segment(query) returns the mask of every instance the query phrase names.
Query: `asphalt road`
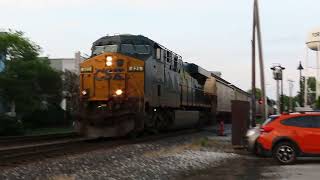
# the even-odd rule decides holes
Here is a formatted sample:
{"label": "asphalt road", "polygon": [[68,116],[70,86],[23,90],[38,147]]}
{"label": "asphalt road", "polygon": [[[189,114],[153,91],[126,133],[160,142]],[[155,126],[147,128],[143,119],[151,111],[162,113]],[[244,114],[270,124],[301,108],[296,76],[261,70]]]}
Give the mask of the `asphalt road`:
{"label": "asphalt road", "polygon": [[181,179],[194,180],[192,179],[203,180],[210,180],[214,179],[221,180],[242,180],[271,179],[273,180],[278,179],[303,180],[320,180],[320,158],[311,158],[300,160],[294,165],[282,166],[270,158],[259,158],[252,155],[243,155],[242,157],[234,160],[222,163],[220,166],[205,170],[201,171],[194,172],[191,176],[186,177],[182,177]]}

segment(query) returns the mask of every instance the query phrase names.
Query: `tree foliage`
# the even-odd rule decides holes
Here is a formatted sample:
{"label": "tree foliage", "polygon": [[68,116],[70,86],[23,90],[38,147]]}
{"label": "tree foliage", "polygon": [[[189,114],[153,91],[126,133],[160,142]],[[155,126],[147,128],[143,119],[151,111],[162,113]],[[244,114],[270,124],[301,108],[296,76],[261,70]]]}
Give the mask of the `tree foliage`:
{"label": "tree foliage", "polygon": [[71,71],[67,70],[66,69],[64,73],[63,71],[63,89],[64,95],[67,99],[66,110],[71,113],[73,113],[77,111],[79,107],[79,85],[79,76],[75,73]]}
{"label": "tree foliage", "polygon": [[38,45],[36,45],[27,38],[23,36],[22,32],[11,32],[0,33],[0,50],[7,58],[4,71],[0,73],[0,90],[1,96],[5,98],[9,102],[15,102],[17,112],[23,113],[32,111],[36,109],[44,108],[46,103],[56,104],[60,102],[61,98],[62,83],[60,74],[51,68],[47,59],[38,57],[40,49]]}
{"label": "tree foliage", "polygon": [[0,32],[0,54],[4,54],[8,60],[32,60],[36,58],[39,55],[40,47],[28,39],[28,38],[24,37],[24,33],[19,31],[11,31],[11,30],[8,32]]}
{"label": "tree foliage", "polygon": [[[258,100],[262,97],[262,93],[261,89],[257,88],[255,89],[256,95],[256,100]],[[247,91],[248,93],[252,94],[252,89],[251,89]]]}
{"label": "tree foliage", "polygon": [[[311,105],[315,104],[316,100],[316,97],[314,91],[315,93],[316,87],[316,81],[315,77],[310,77],[307,79],[308,89],[308,94],[307,98],[308,104],[312,104]],[[294,98],[298,98],[302,97],[303,101],[301,102],[304,103],[304,90],[305,84],[306,83],[302,82],[300,90],[298,93],[298,95]]]}
{"label": "tree foliage", "polygon": [[12,60],[7,62],[5,70],[0,74],[0,87],[2,96],[6,98],[9,101],[16,101],[17,112],[22,112],[31,111],[37,109],[43,108],[45,102],[53,104],[59,103],[61,99],[61,94],[62,84],[60,74],[52,69],[46,60],[35,60],[22,61],[18,60]]}

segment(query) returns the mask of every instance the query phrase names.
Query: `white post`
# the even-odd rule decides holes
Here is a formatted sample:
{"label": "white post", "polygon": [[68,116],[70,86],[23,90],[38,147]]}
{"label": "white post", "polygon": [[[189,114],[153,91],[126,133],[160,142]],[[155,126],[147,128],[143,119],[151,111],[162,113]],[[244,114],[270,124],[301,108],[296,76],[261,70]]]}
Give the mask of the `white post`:
{"label": "white post", "polygon": [[277,110],[277,114],[280,114],[280,99],[279,88],[280,90],[279,85],[279,80],[276,80],[276,100]]}
{"label": "white post", "polygon": [[289,90],[289,107],[288,108],[289,112],[293,112],[293,106],[292,101],[293,103],[292,98],[292,93],[294,85],[293,84],[294,81],[292,80],[288,80]]}
{"label": "white post", "polygon": [[317,62],[316,77],[316,100],[317,102],[319,95],[320,97],[320,88],[319,84],[320,78],[320,58],[319,53],[320,47],[320,43],[317,44],[316,59],[317,57],[316,62]]}
{"label": "white post", "polygon": [[304,74],[305,79],[304,86],[304,107],[307,107],[308,103],[308,68],[309,70],[308,65],[308,47],[306,47],[306,51],[305,64],[305,74],[304,72],[305,76]]}

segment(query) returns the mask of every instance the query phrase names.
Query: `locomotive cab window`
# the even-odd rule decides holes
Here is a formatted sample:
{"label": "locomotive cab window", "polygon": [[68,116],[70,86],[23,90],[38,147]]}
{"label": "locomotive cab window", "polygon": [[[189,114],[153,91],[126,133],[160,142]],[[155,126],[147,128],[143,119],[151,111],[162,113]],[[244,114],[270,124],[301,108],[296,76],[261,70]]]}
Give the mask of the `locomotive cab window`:
{"label": "locomotive cab window", "polygon": [[118,45],[106,45],[104,46],[95,46],[93,49],[92,55],[99,55],[106,52],[117,52],[118,50]]}
{"label": "locomotive cab window", "polygon": [[131,44],[122,44],[121,47],[121,52],[125,54],[135,54],[134,46]]}
{"label": "locomotive cab window", "polygon": [[139,54],[150,54],[150,46],[148,45],[135,45],[136,53]]}

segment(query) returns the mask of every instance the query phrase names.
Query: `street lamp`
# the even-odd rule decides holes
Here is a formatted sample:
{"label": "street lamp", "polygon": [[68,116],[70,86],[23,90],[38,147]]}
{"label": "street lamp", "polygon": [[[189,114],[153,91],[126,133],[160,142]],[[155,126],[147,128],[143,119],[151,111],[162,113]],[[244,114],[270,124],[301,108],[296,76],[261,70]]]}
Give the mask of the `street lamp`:
{"label": "street lamp", "polygon": [[[277,93],[277,108],[279,112],[277,113],[279,113],[283,112],[284,108],[283,97],[283,70],[285,70],[284,66],[283,68],[280,64],[276,65],[275,65],[270,68],[272,71],[273,69],[273,74],[275,81],[276,79],[277,87],[276,89]],[[281,97],[279,98],[280,94],[279,96],[279,80],[281,83]]]}
{"label": "street lamp", "polygon": [[302,86],[303,82],[302,75],[302,70],[304,69],[301,63],[301,62],[300,60],[299,65],[297,69],[298,71],[299,69],[300,76],[300,80],[299,78],[300,84],[300,97],[299,95],[300,106],[303,106],[303,90]]}

